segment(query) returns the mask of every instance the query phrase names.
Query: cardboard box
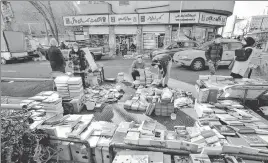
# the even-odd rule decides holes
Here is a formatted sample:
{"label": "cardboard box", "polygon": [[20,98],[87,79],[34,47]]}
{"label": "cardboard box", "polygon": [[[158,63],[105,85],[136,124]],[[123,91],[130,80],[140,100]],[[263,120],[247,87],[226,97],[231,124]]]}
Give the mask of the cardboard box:
{"label": "cardboard box", "polygon": [[52,158],[55,159],[65,161],[71,161],[72,159],[72,155],[70,147],[70,143],[69,142],[57,141],[51,141],[51,143],[56,145],[57,146],[57,150],[61,150],[57,155]]}
{"label": "cardboard box", "polygon": [[88,157],[86,147],[84,145],[78,144],[70,143],[71,154],[73,159],[73,161],[81,162],[84,163],[88,163]]}

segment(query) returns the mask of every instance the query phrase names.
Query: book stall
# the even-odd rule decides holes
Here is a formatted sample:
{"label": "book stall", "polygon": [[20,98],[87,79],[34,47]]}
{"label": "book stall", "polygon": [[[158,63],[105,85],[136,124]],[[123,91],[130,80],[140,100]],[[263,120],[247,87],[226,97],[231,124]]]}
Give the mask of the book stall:
{"label": "book stall", "polygon": [[[260,162],[268,161],[268,122],[253,111],[244,106],[243,99],[253,99],[267,92],[268,86],[263,80],[242,79],[241,81],[235,81],[229,77],[219,76],[200,76],[196,86],[198,94],[195,100],[190,92],[166,88],[156,88],[160,81],[151,73],[149,69],[145,69],[141,74],[140,78],[129,86],[124,86],[124,74],[118,73],[117,83],[97,82],[92,82],[94,77],[89,77],[90,87],[84,90],[82,86],[82,81],[80,77],[64,76],[55,77],[54,81],[57,91],[45,91],[20,102],[19,106],[1,105],[1,107],[26,109],[32,120],[28,127],[32,130],[41,130],[49,136],[49,145],[54,148],[54,153],[49,155],[48,160],[68,162],[103,163],[184,163],[190,162],[195,163],[206,162],[210,163],[227,162]],[[124,112],[138,115],[139,121],[126,121],[100,120],[95,113],[104,109],[107,105],[121,107]],[[198,116],[193,125],[178,123],[182,120],[181,109],[193,108]],[[129,98],[119,102],[127,92],[125,87],[135,87],[133,95]],[[160,124],[160,119],[164,119],[165,124]],[[245,88],[249,91],[245,94]],[[119,109],[115,111],[121,113]]]}

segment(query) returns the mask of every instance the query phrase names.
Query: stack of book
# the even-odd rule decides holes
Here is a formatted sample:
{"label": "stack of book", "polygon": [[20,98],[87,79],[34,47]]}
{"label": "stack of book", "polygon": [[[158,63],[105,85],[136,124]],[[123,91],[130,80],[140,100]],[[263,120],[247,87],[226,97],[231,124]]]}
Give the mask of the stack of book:
{"label": "stack of book", "polygon": [[41,108],[47,111],[54,111],[58,113],[63,113],[62,100],[62,98],[55,97],[51,96],[52,97],[49,97],[46,99],[42,101],[43,108]]}
{"label": "stack of book", "polygon": [[151,72],[152,71],[150,71],[146,69],[145,70],[146,84],[146,85],[150,85],[153,81],[153,76]]}
{"label": "stack of book", "polygon": [[146,71],[142,70],[140,72],[139,70],[140,77],[139,81],[140,79],[140,85],[146,85],[146,77],[145,72]]}
{"label": "stack of book", "polygon": [[68,87],[70,96],[72,98],[77,98],[77,96],[79,100],[84,94],[83,85],[82,86],[82,81],[81,77],[70,77],[67,83],[68,83]]}
{"label": "stack of book", "polygon": [[54,80],[57,90],[57,91],[63,99],[69,99],[70,97],[70,95],[68,85],[68,81],[70,77],[66,76],[59,76],[58,78],[57,76],[55,80]]}

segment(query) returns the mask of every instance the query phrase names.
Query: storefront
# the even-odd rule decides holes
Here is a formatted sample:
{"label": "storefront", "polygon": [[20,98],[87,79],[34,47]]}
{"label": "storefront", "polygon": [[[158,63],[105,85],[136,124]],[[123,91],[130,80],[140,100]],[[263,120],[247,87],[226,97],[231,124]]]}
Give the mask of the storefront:
{"label": "storefront", "polygon": [[169,13],[152,13],[150,14],[140,14],[139,17],[140,24],[142,24],[142,30],[143,42],[142,42],[144,51],[145,50],[149,50],[153,49],[162,48],[164,45],[164,40],[166,32],[166,29],[165,24],[168,24],[169,20]]}
{"label": "storefront", "polygon": [[[179,13],[170,13],[170,24],[172,24],[172,34],[171,39],[172,41],[190,39],[195,40],[202,43],[203,42],[209,41],[213,39],[215,34],[217,33],[217,28],[225,25],[227,17],[225,16],[220,15],[196,12],[182,12],[181,14]],[[180,24],[180,30],[179,27],[179,22]]]}
{"label": "storefront", "polygon": [[167,13],[157,13],[135,14],[100,15],[93,15],[69,17],[64,17],[64,22],[65,26],[84,26],[84,31],[88,32],[89,40],[92,40],[92,46],[108,46],[113,49],[115,49],[116,45],[120,45],[122,42],[126,42],[129,51],[131,44],[134,44],[137,49],[144,51],[160,48],[168,44],[172,41],[181,40],[195,40],[202,43],[213,39],[216,33],[218,28],[224,26],[226,23],[227,16],[202,12],[181,12],[171,13],[165,12]]}
{"label": "storefront", "polygon": [[88,34],[89,38],[90,47],[96,47],[105,46],[109,46],[109,26],[89,26],[91,27],[87,27]]}

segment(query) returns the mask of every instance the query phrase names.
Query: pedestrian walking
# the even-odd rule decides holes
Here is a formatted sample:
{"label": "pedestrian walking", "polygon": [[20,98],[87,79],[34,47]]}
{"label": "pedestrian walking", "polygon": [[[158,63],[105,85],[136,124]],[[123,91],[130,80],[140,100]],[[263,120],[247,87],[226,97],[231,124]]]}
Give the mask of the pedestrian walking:
{"label": "pedestrian walking", "polygon": [[73,68],[73,72],[74,76],[77,76],[82,78],[83,85],[84,89],[86,87],[85,80],[85,76],[86,70],[89,68],[89,64],[85,56],[86,55],[84,51],[80,49],[79,45],[76,43],[74,43],[72,47],[72,49],[69,54],[69,62],[70,60],[69,67],[72,68]]}
{"label": "pedestrian walking", "polygon": [[155,56],[152,60],[152,64],[150,64],[156,68],[158,68],[158,77],[160,80],[159,88],[160,87],[168,87],[168,82],[170,75],[170,73],[172,65],[172,57],[168,54],[162,54]]}
{"label": "pedestrian walking", "polygon": [[[255,45],[255,40],[251,37],[246,37],[246,38],[242,40],[243,45],[242,49],[237,49],[235,52],[235,60],[233,65],[232,70],[230,75],[234,78],[243,78],[249,67],[250,62],[253,56],[253,55],[255,48],[253,48],[254,43]],[[250,70],[248,77],[249,78],[251,74],[251,72]]]}
{"label": "pedestrian walking", "polygon": [[144,70],[145,68],[145,64],[143,60],[142,59],[142,55],[137,56],[137,59],[134,61],[133,62],[131,67],[132,71],[131,75],[132,75],[134,82],[135,80],[137,79],[135,78],[140,76],[139,70]]}
{"label": "pedestrian walking", "polygon": [[52,38],[50,41],[50,48],[49,48],[47,53],[48,55],[47,59],[49,60],[52,70],[53,71],[57,71],[65,73],[65,71],[66,63],[62,54],[60,50],[57,46],[58,46],[58,44],[56,40],[57,39]]}
{"label": "pedestrian walking", "polygon": [[220,35],[216,35],[215,38],[214,42],[210,45],[208,49],[205,53],[206,58],[209,66],[210,74],[211,75],[215,75],[217,70],[222,57],[223,51],[223,47],[221,43],[222,36]]}

